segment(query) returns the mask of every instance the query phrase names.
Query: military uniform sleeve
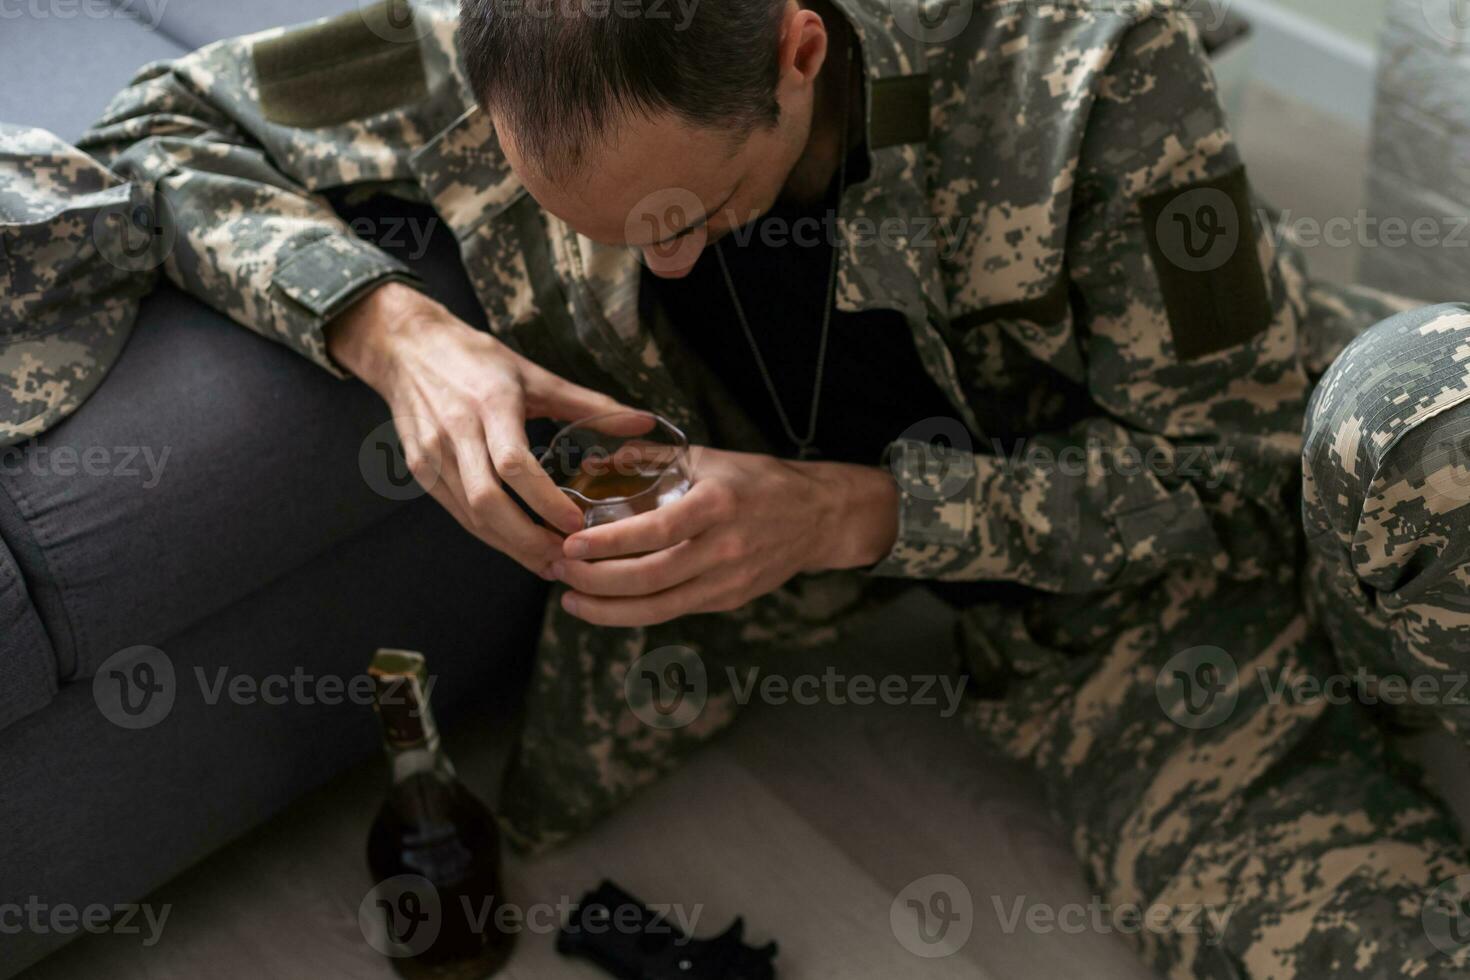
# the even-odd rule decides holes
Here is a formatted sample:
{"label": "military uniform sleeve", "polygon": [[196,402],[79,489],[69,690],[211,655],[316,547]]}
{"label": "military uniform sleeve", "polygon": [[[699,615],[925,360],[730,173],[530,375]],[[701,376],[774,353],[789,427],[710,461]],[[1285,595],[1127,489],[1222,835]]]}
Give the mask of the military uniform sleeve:
{"label": "military uniform sleeve", "polygon": [[1254,221],[1246,177],[1218,103],[1213,77],[1192,26],[1181,14],[1169,12],[1148,17],[1128,29],[1093,81],[1090,114],[1077,155],[1061,286],[1084,359],[1085,382],[1096,412],[1067,431],[1039,434],[1003,457],[901,441],[888,451],[901,496],[899,541],[875,574],[941,579],[1010,581],[1053,592],[1085,592],[1148,579],[1174,563],[1200,562],[1248,576],[1294,532],[1289,488],[1294,482],[1306,385],[1297,350],[1298,290],[1283,278],[1270,241]]}
{"label": "military uniform sleeve", "polygon": [[337,375],[344,372],[327,356],[323,327],[364,293],[387,280],[415,281],[405,265],[349,230],[322,196],[326,191],[359,184],[410,185],[409,151],[463,104],[449,65],[452,30],[397,0],[314,24],[219,42],[178,60],[147,66],[79,144],[115,172],[147,189],[153,210],[137,219],[162,240],[165,272],[176,284],[252,330],[290,347]]}

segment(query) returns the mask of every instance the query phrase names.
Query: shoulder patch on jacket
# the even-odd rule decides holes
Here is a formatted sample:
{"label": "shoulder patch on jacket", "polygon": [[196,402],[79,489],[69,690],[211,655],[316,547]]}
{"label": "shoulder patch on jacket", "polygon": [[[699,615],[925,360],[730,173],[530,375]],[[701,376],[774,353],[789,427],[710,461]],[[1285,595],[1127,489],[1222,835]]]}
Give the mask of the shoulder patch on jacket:
{"label": "shoulder patch on jacket", "polygon": [[1145,231],[1169,319],[1177,358],[1181,361],[1194,360],[1247,342],[1268,330],[1273,314],[1267,282],[1259,257],[1249,186],[1243,166],[1220,177],[1152,195],[1141,202]]}
{"label": "shoulder patch on jacket", "polygon": [[255,44],[253,54],[262,111],[268,122],[299,128],[323,128],[374,115],[426,98],[427,82],[412,5],[405,0],[386,0]]}

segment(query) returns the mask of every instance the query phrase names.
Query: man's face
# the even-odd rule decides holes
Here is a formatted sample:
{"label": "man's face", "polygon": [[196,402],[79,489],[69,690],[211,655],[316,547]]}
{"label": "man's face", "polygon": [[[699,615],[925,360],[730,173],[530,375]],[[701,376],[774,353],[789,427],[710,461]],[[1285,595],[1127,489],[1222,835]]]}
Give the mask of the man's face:
{"label": "man's face", "polygon": [[513,169],[537,202],[585,237],[606,244],[640,248],[652,273],[674,279],[688,275],[705,247],[730,230],[748,223],[773,206],[808,142],[812,108],[810,97],[786,100],[778,123],[757,128],[739,140],[724,130],[694,126],[669,112],[654,118],[626,117],[614,136],[587,155],[577,174],[558,180],[549,179],[524,162],[513,134],[496,120],[502,146]]}

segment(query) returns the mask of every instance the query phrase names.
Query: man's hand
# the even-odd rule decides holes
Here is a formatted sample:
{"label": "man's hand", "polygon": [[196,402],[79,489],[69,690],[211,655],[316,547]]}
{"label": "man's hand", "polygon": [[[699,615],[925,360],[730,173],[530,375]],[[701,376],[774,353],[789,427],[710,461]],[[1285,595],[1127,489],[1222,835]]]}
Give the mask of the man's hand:
{"label": "man's hand", "polygon": [[565,559],[553,566],[554,575],[572,588],[562,597],[566,612],[592,623],[609,626],[653,625],[688,614],[731,610],[774,590],[799,573],[861,567],[879,562],[891,549],[897,535],[897,489],[891,476],[882,469],[841,464],[788,462],[765,456],[697,448],[693,450],[694,486],[682,499],[652,512],[574,534],[565,541]]}
{"label": "man's hand", "polygon": [[330,324],[327,335],[329,355],[376,390],[389,404],[409,467],[420,483],[471,533],[540,576],[550,578],[549,565],[562,555],[563,537],[534,523],[506,493],[506,484],[552,526],[570,534],[584,526],[580,510],[548,477],[530,451],[525,430],[526,419],[545,417],[567,421],[624,409],[616,400],[565,381],[518,355],[497,340],[465,324],[432,299],[407,286],[391,282],[375,290]]}

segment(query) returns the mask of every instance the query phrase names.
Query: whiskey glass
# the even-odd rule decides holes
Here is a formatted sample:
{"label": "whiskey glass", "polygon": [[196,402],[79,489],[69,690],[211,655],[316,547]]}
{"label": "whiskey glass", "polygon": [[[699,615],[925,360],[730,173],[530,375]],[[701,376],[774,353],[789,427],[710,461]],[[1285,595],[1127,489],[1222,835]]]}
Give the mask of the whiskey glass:
{"label": "whiskey glass", "polygon": [[687,436],[676,426],[653,413],[622,411],[575,421],[556,434],[540,461],[543,468],[562,491],[582,510],[585,530],[657,509],[681,498],[692,487]]}

